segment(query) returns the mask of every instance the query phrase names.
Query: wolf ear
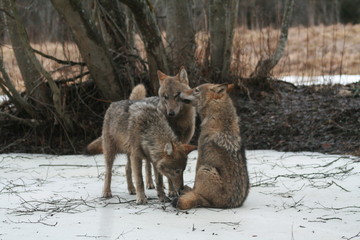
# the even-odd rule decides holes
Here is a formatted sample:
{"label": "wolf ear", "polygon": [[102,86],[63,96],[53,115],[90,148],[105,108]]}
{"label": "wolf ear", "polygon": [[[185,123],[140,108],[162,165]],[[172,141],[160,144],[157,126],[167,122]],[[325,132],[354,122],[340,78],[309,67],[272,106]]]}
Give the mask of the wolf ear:
{"label": "wolf ear", "polygon": [[173,146],[171,142],[170,142],[166,143],[166,144],[164,148],[164,152],[169,156],[172,155],[173,151]]}
{"label": "wolf ear", "polygon": [[187,154],[188,154],[192,151],[197,149],[197,146],[195,145],[183,144],[184,149],[186,153]]}
{"label": "wolf ear", "polygon": [[178,77],[180,82],[184,84],[189,85],[188,76],[184,66],[183,65],[180,69],[180,70],[177,76]]}
{"label": "wolf ear", "polygon": [[219,94],[225,92],[225,91],[228,92],[232,91],[233,87],[234,89],[234,84],[221,84],[217,85],[213,87],[213,91]]}
{"label": "wolf ear", "polygon": [[213,91],[218,94],[220,94],[226,91],[227,89],[227,84],[219,84],[215,85],[212,89],[212,91]]}
{"label": "wolf ear", "polygon": [[163,82],[165,78],[169,77],[168,76],[159,70],[158,69],[157,73],[160,85],[162,85]]}
{"label": "wolf ear", "polygon": [[232,91],[234,89],[235,85],[236,84],[227,84],[227,91],[228,93]]}

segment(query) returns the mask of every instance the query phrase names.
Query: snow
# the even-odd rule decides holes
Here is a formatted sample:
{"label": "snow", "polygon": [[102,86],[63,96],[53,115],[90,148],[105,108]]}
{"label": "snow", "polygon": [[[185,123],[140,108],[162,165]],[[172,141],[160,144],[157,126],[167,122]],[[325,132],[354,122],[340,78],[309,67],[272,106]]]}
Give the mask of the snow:
{"label": "snow", "polygon": [[287,76],[280,78],[284,81],[292,83],[296,85],[310,85],[321,84],[325,85],[332,84],[342,84],[344,85],[349,84],[360,81],[360,75],[325,75],[321,76],[310,76],[312,77],[306,76]]}
{"label": "snow", "polygon": [[6,95],[1,95],[0,93],[0,104],[3,102],[8,100],[8,96]]}
{"label": "snow", "polygon": [[[164,204],[158,202],[155,190],[145,190],[150,200],[148,205],[135,205],[135,196],[127,194],[125,175],[125,155],[119,155],[115,163],[112,188],[114,196],[111,200],[101,199],[101,193],[104,175],[104,163],[103,156],[84,156],[80,155],[64,156],[29,154],[0,154],[0,239],[150,239],[278,239],[360,239],[360,159],[354,156],[326,155],[318,153],[302,152],[296,153],[265,150],[247,151],[249,173],[252,187],[243,207],[231,209],[214,209],[202,208],[179,212],[168,203]],[[186,185],[193,186],[197,152],[193,151],[189,156],[189,161],[184,177]]]}

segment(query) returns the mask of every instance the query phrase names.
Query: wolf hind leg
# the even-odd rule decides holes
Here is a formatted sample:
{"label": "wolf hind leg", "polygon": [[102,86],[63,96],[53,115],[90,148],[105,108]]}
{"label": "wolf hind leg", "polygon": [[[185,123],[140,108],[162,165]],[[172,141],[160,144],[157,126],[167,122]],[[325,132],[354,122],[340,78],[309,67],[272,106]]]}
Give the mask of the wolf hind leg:
{"label": "wolf hind leg", "polygon": [[107,198],[112,198],[111,187],[112,169],[113,165],[116,155],[117,151],[116,144],[112,141],[108,139],[105,139],[105,141],[103,145],[104,154],[105,162],[105,177],[103,190],[102,197]]}
{"label": "wolf hind leg", "polygon": [[136,190],[133,183],[132,176],[132,172],[130,156],[128,154],[127,156],[126,173],[127,186],[129,194],[131,195],[135,195],[136,194]]}
{"label": "wolf hind leg", "polygon": [[135,179],[136,193],[136,203],[139,204],[145,204],[147,203],[147,199],[145,194],[143,178],[142,173],[142,157],[137,154],[136,155],[136,150],[132,150],[131,153],[130,157],[131,163],[132,175],[133,175]]}

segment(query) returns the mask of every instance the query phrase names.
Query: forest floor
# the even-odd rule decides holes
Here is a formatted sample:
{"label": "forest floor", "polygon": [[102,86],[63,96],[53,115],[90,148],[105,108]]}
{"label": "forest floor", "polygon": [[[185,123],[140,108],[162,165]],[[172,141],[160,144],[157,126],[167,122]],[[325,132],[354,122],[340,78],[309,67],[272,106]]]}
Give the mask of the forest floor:
{"label": "forest floor", "polygon": [[[360,82],[353,83],[346,85],[324,85],[298,86],[278,80],[272,80],[273,92],[261,92],[255,97],[249,97],[235,90],[231,95],[241,120],[241,128],[246,149],[252,150],[259,149],[269,149],[283,151],[312,151],[335,154],[350,154],[360,156]],[[67,136],[57,136],[57,132],[53,128],[43,129],[31,129],[14,124],[3,125],[0,129],[0,135],[2,139],[0,143],[0,153],[7,153],[11,152],[61,154],[75,154],[82,153],[86,145],[101,134],[102,117],[104,113],[94,110],[86,114],[80,125],[87,125],[87,131],[82,131],[76,136],[68,136],[73,139],[71,143],[67,140]],[[196,144],[198,131],[197,130],[192,142]],[[96,112],[98,116],[90,119],[94,113]],[[102,112],[107,108],[103,107]]]}
{"label": "forest floor", "polygon": [[242,129],[247,149],[272,149],[282,151],[313,151],[325,153],[332,153],[360,155],[360,82],[344,85],[325,85],[297,86],[280,81],[273,82],[274,94],[264,92],[260,98],[251,100],[245,97],[234,94],[233,99],[241,119]]}

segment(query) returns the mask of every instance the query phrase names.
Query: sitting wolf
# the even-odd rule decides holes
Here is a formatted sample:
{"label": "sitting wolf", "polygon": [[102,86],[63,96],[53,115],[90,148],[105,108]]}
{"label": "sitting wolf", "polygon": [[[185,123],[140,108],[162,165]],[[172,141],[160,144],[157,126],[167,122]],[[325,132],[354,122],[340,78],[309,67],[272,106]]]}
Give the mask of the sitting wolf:
{"label": "sitting wolf", "polygon": [[240,135],[239,120],[231,99],[227,93],[233,88],[233,85],[221,84],[203,84],[193,89],[183,92],[180,97],[186,102],[194,104],[201,120],[201,129],[198,144],[198,158],[196,168],[195,182],[192,190],[188,190],[185,194],[173,200],[173,206],[183,210],[195,207],[204,207],[231,208],[241,206],[248,194],[249,190],[249,180],[244,148]]}

